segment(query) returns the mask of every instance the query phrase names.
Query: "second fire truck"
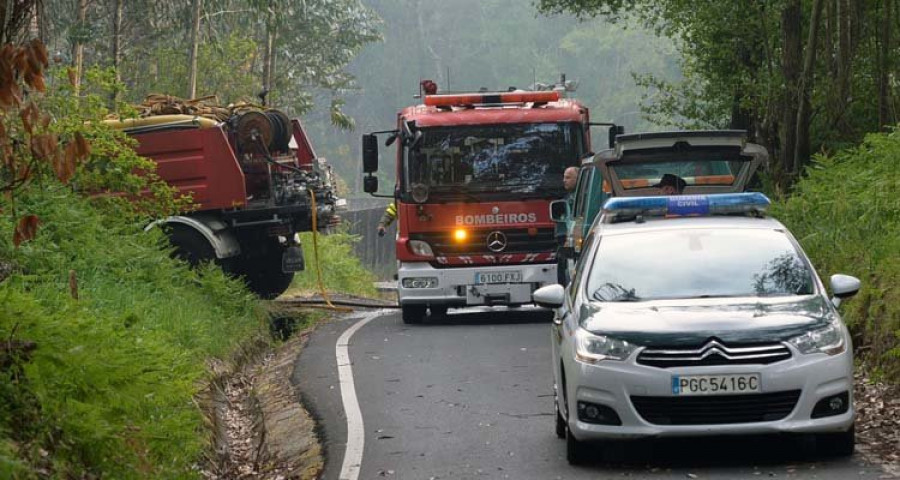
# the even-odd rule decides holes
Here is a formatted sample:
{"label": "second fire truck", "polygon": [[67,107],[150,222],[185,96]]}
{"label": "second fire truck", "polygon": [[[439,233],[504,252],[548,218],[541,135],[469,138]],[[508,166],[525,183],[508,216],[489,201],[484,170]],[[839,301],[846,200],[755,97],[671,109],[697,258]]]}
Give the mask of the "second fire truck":
{"label": "second fire truck", "polygon": [[[378,135],[386,136],[386,145],[396,144],[396,182],[394,194],[398,216],[396,254],[398,261],[398,295],[404,323],[420,323],[429,308],[432,315],[444,315],[449,308],[482,305],[517,306],[531,302],[532,291],[557,281],[555,223],[550,219],[549,202],[565,197],[562,179],[565,168],[579,165],[579,160],[591,151],[589,111],[580,102],[563,98],[560,90],[437,94],[433,83],[426,81],[423,103],[403,109],[398,116],[396,129],[363,136],[364,191],[371,193],[378,191],[378,179],[372,175],[378,168]],[[612,128],[610,138],[621,129]]]}

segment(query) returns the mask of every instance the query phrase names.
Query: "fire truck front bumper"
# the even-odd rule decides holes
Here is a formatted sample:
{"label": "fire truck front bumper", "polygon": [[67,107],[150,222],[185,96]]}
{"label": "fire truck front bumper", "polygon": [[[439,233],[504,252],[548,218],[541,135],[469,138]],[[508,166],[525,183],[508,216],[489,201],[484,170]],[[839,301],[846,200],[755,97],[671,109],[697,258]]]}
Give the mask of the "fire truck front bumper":
{"label": "fire truck front bumper", "polygon": [[480,305],[519,305],[532,303],[531,295],[535,289],[557,282],[556,264],[542,264],[448,268],[437,269],[425,262],[403,263],[398,267],[398,296],[400,305],[441,305],[451,307],[458,307]]}

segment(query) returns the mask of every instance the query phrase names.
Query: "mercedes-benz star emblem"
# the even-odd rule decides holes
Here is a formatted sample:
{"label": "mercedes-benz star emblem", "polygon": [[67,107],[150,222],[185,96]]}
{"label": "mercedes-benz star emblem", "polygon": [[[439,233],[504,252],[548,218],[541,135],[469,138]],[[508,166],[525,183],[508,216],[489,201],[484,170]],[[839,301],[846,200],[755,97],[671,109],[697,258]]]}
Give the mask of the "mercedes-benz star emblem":
{"label": "mercedes-benz star emblem", "polygon": [[498,214],[500,210],[498,206],[493,206],[492,210],[492,214]]}
{"label": "mercedes-benz star emblem", "polygon": [[494,231],[488,234],[486,241],[488,249],[493,252],[497,253],[501,252],[506,249],[507,245],[507,238],[505,234],[499,231]]}

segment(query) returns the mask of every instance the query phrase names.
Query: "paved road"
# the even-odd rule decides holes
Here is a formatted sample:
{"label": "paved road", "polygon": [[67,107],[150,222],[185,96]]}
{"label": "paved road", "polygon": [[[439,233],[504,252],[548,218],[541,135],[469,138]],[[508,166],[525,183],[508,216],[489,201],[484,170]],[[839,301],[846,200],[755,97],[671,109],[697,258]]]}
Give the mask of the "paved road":
{"label": "paved road", "polygon": [[501,309],[451,314],[443,320],[419,326],[404,326],[396,312],[357,315],[321,326],[310,338],[296,365],[293,381],[299,385],[305,402],[320,422],[327,458],[324,480],[339,480],[347,441],[347,428],[335,355],[336,340],[350,327],[366,317],[371,320],[352,335],[348,348],[355,388],[364,425],[364,449],[358,479],[526,479],[672,478],[729,479],[736,478],[873,479],[896,478],[857,457],[841,460],[816,459],[809,443],[793,438],[712,439],[621,443],[604,446],[602,458],[593,465],[575,468],[565,461],[565,442],[555,438],[549,353],[549,318],[545,312],[526,309],[506,312]]}

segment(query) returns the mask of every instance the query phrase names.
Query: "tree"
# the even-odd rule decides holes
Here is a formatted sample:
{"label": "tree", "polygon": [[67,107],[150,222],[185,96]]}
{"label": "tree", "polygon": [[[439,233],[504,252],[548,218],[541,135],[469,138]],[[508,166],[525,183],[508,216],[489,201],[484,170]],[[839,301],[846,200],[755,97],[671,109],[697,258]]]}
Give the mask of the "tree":
{"label": "tree", "polygon": [[[184,96],[219,95],[223,101],[249,100],[264,87],[272,91],[270,98],[295,115],[312,107],[312,89],[332,92],[336,123],[349,127],[350,122],[340,111],[340,94],[353,86],[353,78],[346,71],[346,66],[363,46],[379,38],[377,17],[357,0],[128,0],[93,0],[87,4],[84,22],[78,22],[79,2],[87,0],[44,0],[48,7],[46,42],[53,52],[74,51],[76,45],[84,45],[84,64],[113,66],[132,93],[129,100],[136,101],[160,87],[162,93]],[[236,73],[223,90],[220,71],[229,69]],[[59,55],[61,61],[75,65],[77,59]],[[96,32],[117,31],[122,35],[100,36]],[[245,82],[241,88],[234,87],[238,81]]]}
{"label": "tree", "polygon": [[196,94],[198,73],[198,56],[200,40],[200,30],[202,7],[202,0],[193,0],[191,30],[190,57],[188,98],[196,98]]}
{"label": "tree", "polygon": [[812,152],[837,148],[859,140],[863,133],[897,121],[896,88],[889,80],[899,73],[890,53],[898,48],[897,37],[892,35],[892,13],[897,0],[881,0],[877,2],[851,2],[847,0],[765,0],[743,4],[738,8],[732,2],[665,0],[660,2],[648,0],[539,0],[538,7],[545,13],[570,12],[582,17],[604,16],[616,22],[631,16],[675,39],[684,58],[685,81],[680,84],[644,82],[664,90],[663,101],[645,106],[651,114],[664,114],[684,117],[687,121],[714,118],[722,111],[730,111],[728,125],[746,127],[754,139],[766,145],[778,161],[774,173],[777,180],[787,186],[801,173]]}

